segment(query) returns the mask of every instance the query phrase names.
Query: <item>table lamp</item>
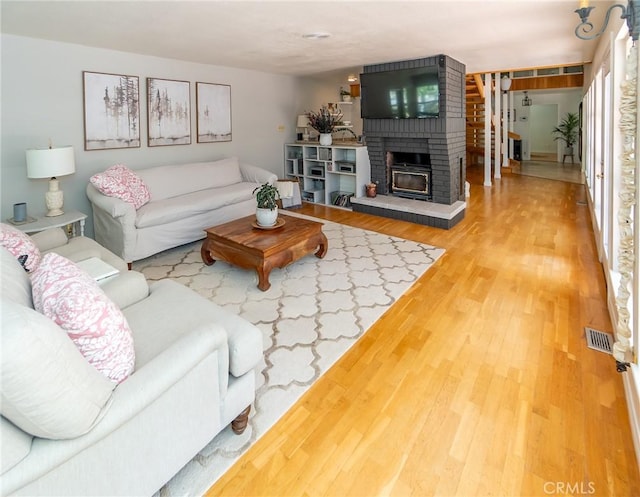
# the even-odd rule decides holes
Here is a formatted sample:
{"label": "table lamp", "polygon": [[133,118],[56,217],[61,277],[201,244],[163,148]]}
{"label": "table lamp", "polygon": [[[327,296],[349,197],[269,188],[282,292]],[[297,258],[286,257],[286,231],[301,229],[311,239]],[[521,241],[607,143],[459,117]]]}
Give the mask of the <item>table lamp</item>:
{"label": "table lamp", "polygon": [[302,128],[304,129],[303,136],[303,140],[308,142],[309,138],[309,134],[308,130],[309,122],[308,116],[305,114],[301,115],[298,115],[297,120],[297,128]]}
{"label": "table lamp", "polygon": [[29,179],[50,178],[48,191],[45,195],[45,201],[48,211],[45,215],[49,217],[58,216],[64,214],[62,209],[63,205],[63,192],[59,188],[59,182],[56,177],[75,173],[74,151],[72,146],[65,146],[65,147],[41,149],[31,149],[26,151],[27,175]]}

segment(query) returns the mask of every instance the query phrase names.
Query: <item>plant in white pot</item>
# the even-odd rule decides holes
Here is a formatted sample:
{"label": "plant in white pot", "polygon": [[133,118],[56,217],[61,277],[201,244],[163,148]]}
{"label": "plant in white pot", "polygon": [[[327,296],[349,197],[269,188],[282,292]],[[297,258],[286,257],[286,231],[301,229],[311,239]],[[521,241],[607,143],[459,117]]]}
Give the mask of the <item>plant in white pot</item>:
{"label": "plant in white pot", "polygon": [[340,95],[342,99],[343,102],[350,102],[351,100],[351,95],[350,91],[347,90],[342,87],[340,89]]}
{"label": "plant in white pot", "polygon": [[331,134],[337,126],[338,126],[342,123],[343,113],[339,110],[333,110],[333,111],[326,106],[322,106],[319,112],[310,111],[306,113],[309,120],[309,126],[320,133],[320,144],[324,146],[329,146],[332,142],[332,138]]}
{"label": "plant in white pot", "polygon": [[578,138],[579,124],[579,118],[577,114],[569,112],[566,116],[551,132],[555,135],[554,140],[561,140],[565,142],[565,149],[564,154],[573,156],[574,151],[573,147]]}
{"label": "plant in white pot", "polygon": [[253,193],[256,197],[257,204],[256,213],[256,221],[259,226],[266,227],[270,227],[276,225],[278,214],[278,206],[277,201],[280,197],[277,187],[267,183],[266,183],[254,189]]}

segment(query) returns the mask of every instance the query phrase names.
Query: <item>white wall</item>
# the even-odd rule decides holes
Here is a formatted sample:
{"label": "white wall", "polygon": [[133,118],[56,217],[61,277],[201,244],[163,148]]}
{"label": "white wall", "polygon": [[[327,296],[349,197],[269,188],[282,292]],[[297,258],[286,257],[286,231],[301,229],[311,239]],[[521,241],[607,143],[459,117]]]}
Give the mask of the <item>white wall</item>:
{"label": "white wall", "polygon": [[[283,144],[295,140],[295,120],[299,104],[298,91],[300,80],[294,77],[218,66],[206,65],[2,34],[1,39],[2,70],[1,105],[0,219],[12,218],[14,202],[27,202],[29,215],[39,215],[45,211],[44,194],[48,187],[48,180],[31,180],[26,177],[25,149],[47,147],[50,138],[55,146],[74,145],[77,173],[60,178],[67,209],[76,209],[89,214],[87,233],[92,236],[91,208],[84,191],[90,176],[116,163],[123,163],[134,169],[157,165],[208,160],[237,155],[243,161],[264,167],[281,176],[283,168]],[[138,76],[140,89],[140,119],[142,144],[140,148],[84,152],[82,71],[90,71]],[[146,147],[147,130],[146,77],[191,81],[192,145]],[[232,115],[232,142],[196,144],[195,102],[195,81],[231,85]]]}

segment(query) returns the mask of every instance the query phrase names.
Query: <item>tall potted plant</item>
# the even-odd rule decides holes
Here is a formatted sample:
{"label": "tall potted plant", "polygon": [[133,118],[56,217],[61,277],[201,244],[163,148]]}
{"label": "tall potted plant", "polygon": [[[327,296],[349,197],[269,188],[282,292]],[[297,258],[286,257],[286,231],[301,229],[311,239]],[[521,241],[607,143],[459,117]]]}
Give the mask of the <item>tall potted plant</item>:
{"label": "tall potted plant", "polygon": [[278,208],[277,201],[280,197],[277,187],[267,183],[266,183],[254,189],[253,193],[256,197],[257,204],[256,213],[256,221],[259,226],[266,227],[270,227],[276,225],[278,214]]}
{"label": "tall potted plant", "polygon": [[577,114],[569,112],[563,120],[553,129],[552,133],[555,135],[554,140],[562,140],[565,144],[565,150],[564,155],[569,155],[573,156],[573,147],[576,142],[578,137],[579,119]]}
{"label": "tall potted plant", "polygon": [[331,110],[326,106],[322,106],[319,112],[310,111],[306,113],[309,120],[309,126],[317,131],[320,135],[320,144],[324,146],[330,146],[332,142],[332,138],[331,134],[334,130],[342,121],[343,114],[339,109]]}

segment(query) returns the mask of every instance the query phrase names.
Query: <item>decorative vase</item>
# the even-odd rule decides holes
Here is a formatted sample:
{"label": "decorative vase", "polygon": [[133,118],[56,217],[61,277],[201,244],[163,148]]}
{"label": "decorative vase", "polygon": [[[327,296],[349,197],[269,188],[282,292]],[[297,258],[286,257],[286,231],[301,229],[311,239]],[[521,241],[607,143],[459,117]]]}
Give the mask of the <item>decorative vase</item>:
{"label": "decorative vase", "polygon": [[263,208],[256,208],[256,221],[259,226],[266,227],[270,227],[275,225],[277,221],[278,213],[278,209],[277,207],[273,209]]}
{"label": "decorative vase", "polygon": [[320,145],[325,146],[330,146],[332,143],[332,134],[330,133],[321,133],[320,136],[319,141]]}
{"label": "decorative vase", "polygon": [[371,183],[366,185],[366,196],[372,198],[376,197],[377,191],[377,186],[375,183]]}

